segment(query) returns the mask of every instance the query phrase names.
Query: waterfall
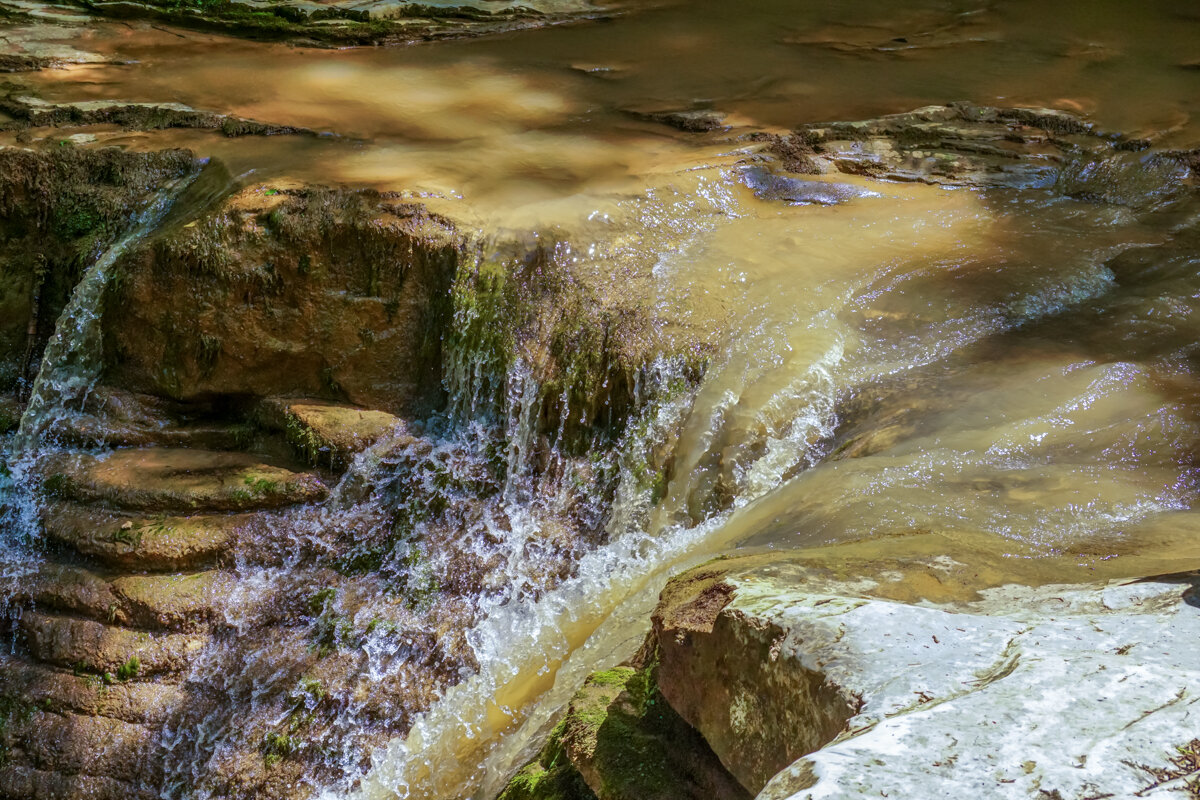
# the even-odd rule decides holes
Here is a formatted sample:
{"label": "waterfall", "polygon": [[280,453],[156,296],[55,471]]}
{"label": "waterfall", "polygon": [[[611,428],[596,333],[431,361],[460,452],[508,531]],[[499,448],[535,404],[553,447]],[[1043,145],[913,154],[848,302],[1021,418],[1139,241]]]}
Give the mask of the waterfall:
{"label": "waterfall", "polygon": [[35,450],[47,432],[61,416],[80,411],[103,371],[102,311],[103,298],[116,266],[123,256],[155,232],[182,222],[189,215],[196,213],[225,195],[231,186],[230,174],[220,162],[205,160],[200,168],[160,189],[134,217],[126,231],[96,258],[75,287],[68,303],[56,322],[55,331],[46,348],[32,389],[31,396],[13,443],[14,452]]}

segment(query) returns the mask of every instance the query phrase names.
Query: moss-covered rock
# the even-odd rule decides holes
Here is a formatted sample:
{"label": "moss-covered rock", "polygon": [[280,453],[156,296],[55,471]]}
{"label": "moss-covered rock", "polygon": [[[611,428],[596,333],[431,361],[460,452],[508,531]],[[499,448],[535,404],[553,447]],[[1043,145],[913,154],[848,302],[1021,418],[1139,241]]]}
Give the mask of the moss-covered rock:
{"label": "moss-covered rock", "polygon": [[460,254],[452,225],[414,205],[399,204],[377,193],[308,189],[284,192],[258,185],[242,191],[194,221],[171,230],[136,250],[118,265],[104,301],[106,382],[137,391],[195,402],[218,396],[299,396],[345,401],[394,413],[425,412],[441,404],[441,336],[448,310],[447,296]]}
{"label": "moss-covered rock", "polygon": [[638,669],[622,666],[592,674],[574,697],[566,713],[538,758],[517,773],[501,795],[501,800],[683,800],[750,798],[750,794],[724,769],[703,739],[678,716],[657,690],[653,667]]}
{"label": "moss-covered rock", "polygon": [[126,152],[115,149],[82,149],[66,147],[40,152],[0,147],[0,392],[13,391],[21,381],[29,381],[57,319],[83,269],[128,226],[131,217],[148,193],[193,169],[194,159],[187,151],[166,151],[150,154]]}
{"label": "moss-covered rock", "polygon": [[401,419],[387,412],[328,402],[285,398],[269,398],[259,406],[258,417],[265,426],[284,432],[289,444],[300,458],[314,466],[323,465],[343,469],[353,457],[387,435],[404,431],[404,424]]}

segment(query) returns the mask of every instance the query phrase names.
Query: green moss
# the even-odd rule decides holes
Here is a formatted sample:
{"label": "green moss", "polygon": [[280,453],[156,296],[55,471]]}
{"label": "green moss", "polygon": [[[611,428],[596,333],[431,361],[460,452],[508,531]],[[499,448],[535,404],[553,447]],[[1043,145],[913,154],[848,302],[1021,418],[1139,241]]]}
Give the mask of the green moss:
{"label": "green moss", "polygon": [[244,479],[243,483],[249,488],[253,494],[260,497],[274,495],[281,493],[283,488],[279,482],[260,477],[249,476]]}
{"label": "green moss", "polygon": [[42,490],[47,496],[56,498],[66,496],[71,488],[71,483],[70,479],[66,474],[60,473],[52,473],[46,477],[42,484]]}
{"label": "green moss", "polygon": [[712,797],[749,800],[749,796],[724,770],[701,737],[683,721],[661,698],[654,678],[655,664],[640,668],[622,666],[592,674],[572,700],[567,712],[536,760],[518,772],[500,797],[506,800],[556,800],[579,797],[597,797],[601,800],[682,800]]}
{"label": "green moss", "polygon": [[141,667],[140,661],[137,656],[132,656],[116,670],[116,679],[123,682],[131,680],[137,676]]}
{"label": "green moss", "polygon": [[588,786],[579,772],[570,761],[562,745],[564,722],[560,722],[552,733],[547,744],[537,758],[523,768],[513,777],[500,795],[498,800],[596,800],[596,796]]}
{"label": "green moss", "polygon": [[269,768],[275,766],[285,759],[294,755],[299,748],[299,742],[287,734],[271,731],[264,735],[260,748],[264,763]]}
{"label": "green moss", "polygon": [[313,428],[305,424],[291,412],[286,415],[285,436],[290,446],[311,466],[319,466],[324,455],[326,461],[331,463],[333,449],[328,442],[321,438]]}

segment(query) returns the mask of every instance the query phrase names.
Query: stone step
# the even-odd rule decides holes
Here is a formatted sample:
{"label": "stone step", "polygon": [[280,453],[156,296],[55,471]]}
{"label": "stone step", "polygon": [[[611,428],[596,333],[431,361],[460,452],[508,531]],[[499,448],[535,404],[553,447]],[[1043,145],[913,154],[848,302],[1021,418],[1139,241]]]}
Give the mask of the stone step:
{"label": "stone step", "polygon": [[157,800],[159,794],[146,786],[122,782],[111,778],[86,775],[67,775],[39,770],[25,765],[11,764],[0,768],[0,796],[6,800]]}
{"label": "stone step", "polygon": [[247,427],[212,420],[212,408],[187,406],[165,398],[141,394],[109,386],[97,386],[89,393],[82,411],[64,414],[54,421],[48,433],[62,443],[76,446],[133,447],[151,446],[233,450],[241,449],[251,430]]}
{"label": "stone step", "polygon": [[149,517],[123,514],[69,503],[48,503],[42,513],[43,534],[53,542],[106,565],[144,570],[185,570],[210,565],[220,560],[232,546],[236,531],[250,524],[256,517],[251,514],[202,515],[183,517]]}
{"label": "stone step", "polygon": [[173,707],[182,699],[183,693],[179,686],[162,682],[132,681],[105,683],[98,676],[78,674],[13,656],[0,656],[0,696],[12,704],[39,710],[108,717],[134,723],[158,725],[164,721]]}
{"label": "stone step", "polygon": [[56,421],[48,430],[47,434],[62,444],[81,447],[100,447],[123,448],[152,446],[157,447],[192,448],[218,450],[236,450],[242,446],[248,434],[242,427],[217,424],[199,424],[165,427],[158,427],[116,422],[101,417],[79,414],[64,417]]}
{"label": "stone step", "polygon": [[404,434],[406,427],[402,419],[384,411],[360,408],[356,406],[312,399],[272,397],[261,401],[255,415],[264,427],[282,432],[298,456],[314,466],[321,465],[336,469],[345,469],[356,455],[385,437]]}
{"label": "stone step", "polygon": [[182,672],[210,639],[206,635],[181,633],[154,633],[129,629],[85,619],[31,611],[23,614],[19,621],[19,628],[33,657],[46,663],[90,673],[113,676],[114,680],[132,680],[164,674]]}
{"label": "stone step", "polygon": [[100,455],[70,454],[51,457],[42,467],[45,493],[60,499],[101,504],[124,510],[177,514],[262,510],[324,499],[329,491],[314,474],[297,472],[262,461],[247,453],[168,448],[129,448]]}
{"label": "stone step", "polygon": [[147,757],[154,745],[155,730],[147,726],[105,717],[38,711],[9,717],[5,735],[9,739],[12,760],[43,772],[52,772],[64,775],[108,778],[128,784],[157,784],[161,773],[161,760]]}
{"label": "stone step", "polygon": [[15,597],[34,603],[40,608],[63,611],[108,623],[152,629],[193,630],[204,626],[219,617],[214,603],[232,587],[233,579],[231,574],[213,571],[184,574],[161,574],[106,576],[84,567],[48,562],[36,574],[22,583]]}

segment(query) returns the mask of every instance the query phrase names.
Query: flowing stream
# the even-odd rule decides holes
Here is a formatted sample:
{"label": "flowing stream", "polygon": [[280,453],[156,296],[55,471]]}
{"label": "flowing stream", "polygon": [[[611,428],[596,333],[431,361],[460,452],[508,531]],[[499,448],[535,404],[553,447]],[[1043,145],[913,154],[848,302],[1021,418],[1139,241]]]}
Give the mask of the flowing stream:
{"label": "flowing stream", "polygon": [[[537,747],[587,673],[627,660],[642,641],[659,590],[678,570],[733,551],[798,554],[826,564],[915,553],[942,556],[977,568],[980,586],[1147,575],[1200,565],[1196,454],[1200,421],[1197,344],[1200,339],[1200,202],[1176,180],[1143,192],[1114,172],[1108,196],[1078,196],[1052,186],[972,189],[837,176],[849,199],[829,205],[786,203],[754,191],[739,163],[751,150],[735,133],[780,132],[805,123],[869,118],[941,102],[1062,108],[1166,148],[1200,146],[1200,17],[1191,3],[1035,2],[807,3],[765,0],[753,10],[706,0],[694,3],[626,4],[612,21],[431,46],[327,52],[95,23],[77,43],[110,61],[20,76],[21,87],[49,101],[169,102],[323,132],[317,137],[224,138],[213,132],[103,128],[89,136],[137,151],[184,145],[273,191],[315,181],[393,190],[453,219],[479,237],[536,233],[557,244],[551,258],[595,288],[636,293],[665,327],[706,332],[703,375],[668,357],[641,370],[630,422],[615,441],[592,442],[584,454],[540,446],[537,419],[558,402],[564,430],[571,403],[545,394],[529,363],[516,358],[501,375],[469,348],[451,351],[441,377],[450,402],[422,424],[420,442],[398,435],[359,455],[323,507],[294,510],[269,566],[243,561],[232,626],[254,639],[256,598],[320,585],[319,557],[340,534],[409,519],[427,537],[470,533],[479,577],[467,609],[402,609],[366,578],[338,598],[338,614],[363,632],[310,786],[320,798],[492,798]],[[111,265],[137,241],[222,197],[232,183],[192,178],[162,193],[84,275],[60,320],[10,452],[38,447],[55,415],[80,403],[99,375],[96,312]],[[280,650],[209,650],[192,674],[224,675],[219,712],[171,720],[164,797],[221,796],[204,778],[222,765],[238,727],[230,715],[269,708],[284,682],[272,671]],[[407,732],[395,736],[376,717],[382,697],[416,692],[410,654],[395,631],[466,622],[451,678],[425,696],[421,711],[385,705]],[[415,546],[387,552],[377,571],[415,592],[453,564],[421,561]],[[682,110],[722,113],[716,132],[680,132],[645,117],[648,112]],[[637,467],[652,454],[671,464],[665,486],[649,487]],[[567,548],[545,544],[570,525],[588,532]],[[430,519],[415,506],[449,495],[449,511]],[[15,514],[31,527],[35,508]],[[32,131],[50,140],[70,131]]]}

